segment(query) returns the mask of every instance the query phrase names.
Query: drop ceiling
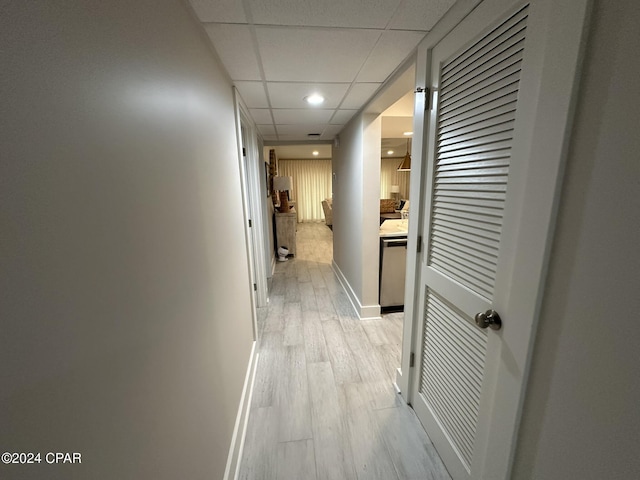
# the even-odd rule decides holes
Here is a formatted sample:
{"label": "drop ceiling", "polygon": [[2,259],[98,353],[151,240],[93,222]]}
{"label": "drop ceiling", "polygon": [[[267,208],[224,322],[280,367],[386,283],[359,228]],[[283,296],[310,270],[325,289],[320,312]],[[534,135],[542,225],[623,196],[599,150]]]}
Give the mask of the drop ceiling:
{"label": "drop ceiling", "polygon": [[[209,37],[213,46],[243,99],[265,142],[330,141],[408,57],[426,34],[453,4],[455,0],[189,0]],[[316,91],[326,98],[322,105],[314,108],[304,102],[304,97]]]}

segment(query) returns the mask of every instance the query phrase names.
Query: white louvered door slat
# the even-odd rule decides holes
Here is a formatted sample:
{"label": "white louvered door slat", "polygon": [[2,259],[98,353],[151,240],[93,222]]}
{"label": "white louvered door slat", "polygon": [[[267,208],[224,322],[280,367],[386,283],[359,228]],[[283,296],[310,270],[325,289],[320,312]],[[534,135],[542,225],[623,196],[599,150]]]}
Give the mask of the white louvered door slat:
{"label": "white louvered door slat", "polygon": [[[558,2],[551,0],[482,0],[453,30],[420,59],[431,68],[426,81],[431,91],[430,111],[425,115],[426,163],[418,162],[422,185],[420,204],[425,249],[417,255],[421,262],[412,310],[410,344],[419,361],[410,372],[409,399],[454,480],[507,480],[510,476],[538,311],[544,288],[544,277],[561,177],[562,158],[570,130],[571,98],[576,80],[589,0]],[[502,330],[487,330],[476,325],[474,316],[495,309],[502,318]]]}
{"label": "white louvered door slat", "polygon": [[[462,59],[456,58],[442,65],[438,128],[442,122],[455,118],[464,122],[456,126],[447,123],[445,132],[437,131],[437,151],[434,177],[436,189],[432,205],[435,210],[454,204],[479,217],[479,223],[486,223],[486,217],[492,217],[491,230],[485,233],[462,222],[455,216],[445,214],[441,221],[432,225],[427,264],[448,275],[454,280],[491,301],[493,292],[500,239],[501,223],[496,223],[495,218],[501,219],[505,201],[504,195],[479,195],[476,187],[468,190],[464,187],[483,185],[499,186],[506,192],[509,170],[510,144],[513,137],[514,118],[504,122],[504,116],[489,116],[497,106],[512,114],[516,111],[518,96],[517,86],[522,60],[527,10],[526,7],[499,27],[479,40],[462,54]],[[469,261],[468,251],[458,251],[455,243],[450,242],[452,237],[456,237],[485,258],[484,263]],[[477,161],[475,156],[499,154],[501,158],[491,161]],[[490,98],[478,97],[479,85],[492,92]],[[447,194],[445,188],[456,185],[456,195]],[[503,81],[507,75],[510,82],[501,87],[495,84]],[[473,160],[468,160],[467,156],[474,156]]]}
{"label": "white louvered door slat", "polygon": [[441,63],[437,119],[434,131],[433,183],[431,193],[428,245],[426,256],[422,353],[418,392],[460,463],[463,473],[470,474],[473,462],[487,351],[487,331],[477,328],[469,311],[459,308],[451,301],[457,288],[479,312],[491,306],[499,261],[501,237],[519,92],[519,83],[525,42],[528,8],[524,7],[464,49]]}

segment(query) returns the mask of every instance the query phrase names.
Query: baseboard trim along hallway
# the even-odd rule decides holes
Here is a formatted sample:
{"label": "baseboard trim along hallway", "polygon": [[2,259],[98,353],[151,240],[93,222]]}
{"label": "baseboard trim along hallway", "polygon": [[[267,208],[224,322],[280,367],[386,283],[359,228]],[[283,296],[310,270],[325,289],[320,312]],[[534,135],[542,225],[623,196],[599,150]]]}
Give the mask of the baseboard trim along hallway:
{"label": "baseboard trim along hallway", "polygon": [[379,304],[371,305],[362,305],[346,278],[336,263],[332,261],[331,266],[342,287],[350,301],[355,313],[357,314],[360,320],[369,320],[380,319],[381,308]]}
{"label": "baseboard trim along hallway", "polygon": [[257,352],[257,342],[253,341],[252,347],[246,375],[235,424],[223,480],[237,480],[239,475],[240,460],[243,452],[252,398],[259,355]]}

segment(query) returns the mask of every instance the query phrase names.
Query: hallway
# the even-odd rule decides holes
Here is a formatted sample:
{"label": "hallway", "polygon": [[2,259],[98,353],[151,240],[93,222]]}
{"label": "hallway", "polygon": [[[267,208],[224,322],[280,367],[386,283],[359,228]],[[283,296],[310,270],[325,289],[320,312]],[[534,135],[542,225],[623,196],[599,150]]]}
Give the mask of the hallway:
{"label": "hallway", "polygon": [[324,224],[298,223],[297,242],[298,256],[285,263],[278,263],[272,281],[269,307],[259,310],[258,327],[260,332],[259,357],[240,474],[240,480],[325,480],[370,480],[449,479],[447,472],[412,410],[402,403],[392,384],[400,358],[402,327],[402,314],[385,315],[382,320],[359,321],[331,268],[332,250],[332,233]]}

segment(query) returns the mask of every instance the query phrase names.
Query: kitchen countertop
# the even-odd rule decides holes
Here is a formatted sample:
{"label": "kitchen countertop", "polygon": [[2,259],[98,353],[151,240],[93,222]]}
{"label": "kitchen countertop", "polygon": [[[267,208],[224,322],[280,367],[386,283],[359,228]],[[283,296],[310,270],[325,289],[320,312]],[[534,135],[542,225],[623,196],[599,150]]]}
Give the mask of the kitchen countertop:
{"label": "kitchen countertop", "polygon": [[406,236],[408,233],[408,220],[404,219],[390,219],[384,221],[379,230],[381,239],[383,237],[389,237]]}

